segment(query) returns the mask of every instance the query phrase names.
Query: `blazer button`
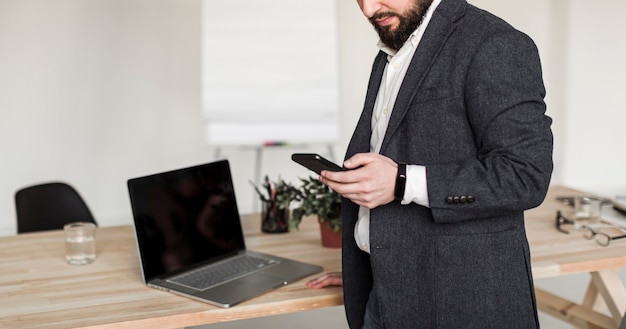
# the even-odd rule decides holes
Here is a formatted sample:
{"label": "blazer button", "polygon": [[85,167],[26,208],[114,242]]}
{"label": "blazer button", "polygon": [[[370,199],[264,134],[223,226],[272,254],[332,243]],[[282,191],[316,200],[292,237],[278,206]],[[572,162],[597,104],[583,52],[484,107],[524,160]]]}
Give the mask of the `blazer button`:
{"label": "blazer button", "polygon": [[467,197],[465,196],[461,196],[460,199],[460,203],[465,204],[467,201]]}
{"label": "blazer button", "polygon": [[453,203],[456,204],[460,203],[460,197],[456,196],[453,198]]}
{"label": "blazer button", "polygon": [[467,203],[473,203],[475,200],[476,199],[472,196],[467,196]]}
{"label": "blazer button", "polygon": [[445,198],[445,203],[448,204],[452,204],[453,202],[453,198],[449,196]]}

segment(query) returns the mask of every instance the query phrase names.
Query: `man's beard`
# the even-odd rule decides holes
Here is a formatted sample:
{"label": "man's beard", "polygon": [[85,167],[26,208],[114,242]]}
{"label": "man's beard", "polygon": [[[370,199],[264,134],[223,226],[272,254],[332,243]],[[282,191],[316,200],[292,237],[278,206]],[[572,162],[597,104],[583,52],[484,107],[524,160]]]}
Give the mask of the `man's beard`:
{"label": "man's beard", "polygon": [[[382,42],[389,47],[395,50],[399,50],[409,37],[417,28],[421,23],[426,12],[432,3],[433,0],[415,0],[414,4],[405,13],[385,12],[378,13],[369,19],[377,32]],[[375,20],[387,16],[396,16],[399,20],[399,24],[393,30],[391,25],[383,26],[379,26]]]}

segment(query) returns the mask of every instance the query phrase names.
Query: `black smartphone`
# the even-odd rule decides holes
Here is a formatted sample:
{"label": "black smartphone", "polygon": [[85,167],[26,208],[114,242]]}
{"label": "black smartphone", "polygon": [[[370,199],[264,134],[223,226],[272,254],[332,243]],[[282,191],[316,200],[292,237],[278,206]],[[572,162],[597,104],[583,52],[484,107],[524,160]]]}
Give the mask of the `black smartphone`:
{"label": "black smartphone", "polygon": [[318,174],[320,174],[322,170],[335,171],[342,171],[346,169],[321,156],[317,154],[311,153],[294,153],[291,157],[293,161],[294,161],[315,172]]}

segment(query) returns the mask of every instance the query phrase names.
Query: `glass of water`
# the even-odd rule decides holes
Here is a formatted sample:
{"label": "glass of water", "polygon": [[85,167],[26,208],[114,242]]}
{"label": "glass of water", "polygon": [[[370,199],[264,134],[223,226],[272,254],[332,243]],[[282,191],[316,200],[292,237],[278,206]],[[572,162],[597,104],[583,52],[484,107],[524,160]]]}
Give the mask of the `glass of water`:
{"label": "glass of water", "polygon": [[75,222],[66,224],[64,227],[66,246],[66,260],[68,264],[75,265],[83,265],[92,263],[96,257],[95,232],[96,228],[95,224],[86,222]]}

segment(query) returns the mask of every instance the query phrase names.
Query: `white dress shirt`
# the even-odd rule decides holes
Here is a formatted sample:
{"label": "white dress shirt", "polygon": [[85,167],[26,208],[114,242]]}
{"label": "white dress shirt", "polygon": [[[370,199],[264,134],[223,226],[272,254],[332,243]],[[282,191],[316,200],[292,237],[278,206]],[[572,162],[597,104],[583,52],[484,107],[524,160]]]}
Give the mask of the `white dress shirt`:
{"label": "white dress shirt", "polygon": [[[378,45],[381,50],[388,54],[388,61],[384,70],[380,88],[375,103],[371,122],[372,134],[370,141],[370,151],[379,153],[394,105],[401,85],[415,51],[434,12],[441,0],[434,0],[424,17],[422,22],[405,43],[397,52],[379,41]],[[418,165],[407,165],[407,178],[404,196],[401,202],[404,206],[413,202],[428,207],[429,205],[426,180],[426,170],[424,166]],[[360,249],[370,253],[369,232],[370,211],[367,207],[360,206],[358,216],[358,221],[354,232],[355,240]]]}

